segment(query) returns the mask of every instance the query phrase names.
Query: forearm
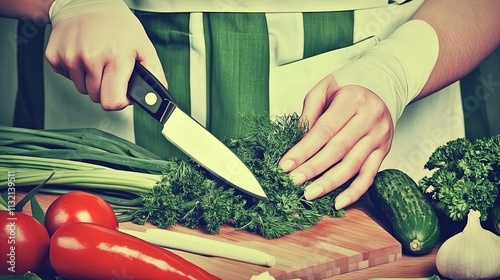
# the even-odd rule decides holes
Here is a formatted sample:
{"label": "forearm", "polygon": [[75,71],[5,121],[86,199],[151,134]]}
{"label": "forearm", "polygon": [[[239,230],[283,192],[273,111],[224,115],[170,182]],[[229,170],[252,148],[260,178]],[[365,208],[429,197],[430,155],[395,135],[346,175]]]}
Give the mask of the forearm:
{"label": "forearm", "polygon": [[49,8],[51,4],[54,0],[0,0],[0,16],[5,17],[19,19],[25,19],[38,22],[49,23],[49,18],[48,14]]}
{"label": "forearm", "polygon": [[465,76],[500,45],[500,6],[498,0],[484,0],[480,1],[460,0],[426,0],[418,12],[414,15],[414,19],[421,19],[430,24],[435,30],[439,39],[439,52],[436,64],[427,82],[417,98],[422,98]]}

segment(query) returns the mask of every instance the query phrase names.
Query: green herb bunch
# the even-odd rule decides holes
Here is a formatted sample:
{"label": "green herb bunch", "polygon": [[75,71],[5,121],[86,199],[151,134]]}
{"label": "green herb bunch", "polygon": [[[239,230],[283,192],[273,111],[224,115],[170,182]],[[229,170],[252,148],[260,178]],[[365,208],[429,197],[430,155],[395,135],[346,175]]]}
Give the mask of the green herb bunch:
{"label": "green herb bunch", "polygon": [[334,205],[334,198],[341,190],[337,190],[313,201],[306,201],[303,196],[303,188],[307,182],[300,186],[294,185],[288,175],[278,167],[278,161],[285,152],[300,140],[307,129],[306,125],[300,123],[297,114],[279,116],[271,121],[268,116],[249,115],[245,117],[250,131],[243,136],[226,140],[225,144],[250,168],[270,199],[266,202],[252,197],[244,193],[220,183],[193,161],[177,159],[171,160],[169,166],[164,172],[162,181],[147,194],[143,195],[143,207],[134,214],[134,223],[143,224],[149,221],[159,228],[164,228],[177,224],[181,224],[190,228],[201,228],[212,234],[218,233],[222,225],[227,224],[239,230],[247,230],[271,239],[283,236],[295,231],[310,228],[326,215],[334,217],[343,216],[344,212],[335,210]]}
{"label": "green herb bunch", "polygon": [[429,170],[434,171],[430,177],[426,176],[418,182],[420,186],[435,208],[443,213],[453,221],[465,220],[470,209],[481,211],[481,221],[487,220],[489,210],[499,198],[500,180],[500,135],[493,136],[472,141],[463,138],[455,139],[436,149],[433,153],[424,167]]}

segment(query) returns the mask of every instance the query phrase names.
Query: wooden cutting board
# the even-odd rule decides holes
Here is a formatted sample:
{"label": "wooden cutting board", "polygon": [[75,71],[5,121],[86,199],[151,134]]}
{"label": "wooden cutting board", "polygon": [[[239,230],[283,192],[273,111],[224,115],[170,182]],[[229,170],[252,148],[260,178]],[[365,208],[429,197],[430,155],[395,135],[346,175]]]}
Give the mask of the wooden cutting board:
{"label": "wooden cutting board", "polygon": [[[250,279],[252,275],[257,275],[263,272],[268,272],[277,279],[322,279],[399,260],[403,254],[401,244],[388,233],[373,217],[367,214],[374,211],[365,197],[346,210],[345,218],[330,218],[326,217],[309,230],[301,231],[276,239],[266,239],[260,236],[244,231],[237,231],[228,226],[224,226],[218,235],[212,235],[196,230],[191,230],[181,226],[175,226],[168,229],[173,231],[190,234],[221,241],[231,242],[238,245],[260,250],[276,256],[276,264],[271,267],[262,266],[216,257],[210,257],[174,250],[178,254],[222,279]],[[44,210],[57,196],[41,194],[37,197]],[[120,227],[126,229],[139,229],[143,227],[130,223],[121,223]],[[23,211],[30,213],[29,203]],[[154,227],[149,224],[144,227]]]}

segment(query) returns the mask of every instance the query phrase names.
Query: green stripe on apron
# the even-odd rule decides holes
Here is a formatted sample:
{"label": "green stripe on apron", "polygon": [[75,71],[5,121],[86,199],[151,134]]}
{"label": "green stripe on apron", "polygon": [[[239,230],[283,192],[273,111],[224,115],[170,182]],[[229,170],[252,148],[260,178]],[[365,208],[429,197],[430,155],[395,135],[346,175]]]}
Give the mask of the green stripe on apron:
{"label": "green stripe on apron", "polygon": [[484,101],[476,97],[485,95],[484,89],[480,86],[480,82],[481,73],[479,68],[477,68],[461,80],[460,87],[461,87],[462,103],[464,115],[465,137],[471,140],[473,140],[484,137],[490,134],[486,112],[486,105]]}
{"label": "green stripe on apron", "polygon": [[[242,115],[253,113],[268,114],[269,110],[269,38],[265,13],[205,13],[203,18],[207,61],[207,127],[218,139],[225,139],[246,133],[247,128]],[[137,12],[138,16],[156,47],[165,69],[170,89],[180,106],[189,113],[189,72],[189,14],[177,14]],[[307,57],[353,44],[353,11],[346,12],[310,13],[304,15],[304,26],[306,41],[303,54]],[[148,124],[149,117],[136,109],[135,118],[136,142],[164,157],[173,156],[171,149],[165,149],[166,142],[159,132],[160,126]],[[174,156],[182,156],[177,151]]]}
{"label": "green stripe on apron", "polygon": [[340,11],[338,12],[304,13],[303,15],[304,35],[304,58],[310,57],[319,54],[333,50],[351,45],[353,43],[354,11]]}
{"label": "green stripe on apron", "polygon": [[224,139],[242,134],[247,130],[241,114],[256,113],[269,114],[269,100],[268,96],[269,82],[269,42],[265,14],[259,13],[209,13],[204,15],[207,23],[206,27],[211,47],[209,55],[210,59],[208,97],[209,95],[208,127],[213,134],[220,139]]}
{"label": "green stripe on apron", "polygon": [[[169,14],[137,12],[135,13],[145,28],[149,37],[155,44],[156,49],[162,63],[169,85],[169,89],[179,108],[189,115],[190,111],[190,88],[189,59],[190,53],[189,30],[189,13]],[[184,157],[184,154],[175,147],[165,140],[161,133],[162,127],[159,123],[155,121],[138,106],[134,106],[134,129],[136,143],[165,158],[174,157]]]}
{"label": "green stripe on apron", "polygon": [[17,30],[17,44],[18,50],[17,54],[18,76],[18,89],[15,106],[13,122],[13,126],[37,129],[44,129],[44,77],[43,73],[44,53],[45,25],[40,26],[28,21],[19,20]]}
{"label": "green stripe on apron", "polygon": [[[488,108],[495,110],[497,109],[495,105],[487,106],[494,103],[499,99],[495,98],[500,92],[499,82],[500,76],[500,47],[495,52],[486,59],[475,69],[468,75],[460,81],[465,126],[466,138],[473,140],[490,136],[499,132],[500,128],[496,127],[490,126],[488,114],[487,115]],[[492,132],[490,128],[495,129]]]}

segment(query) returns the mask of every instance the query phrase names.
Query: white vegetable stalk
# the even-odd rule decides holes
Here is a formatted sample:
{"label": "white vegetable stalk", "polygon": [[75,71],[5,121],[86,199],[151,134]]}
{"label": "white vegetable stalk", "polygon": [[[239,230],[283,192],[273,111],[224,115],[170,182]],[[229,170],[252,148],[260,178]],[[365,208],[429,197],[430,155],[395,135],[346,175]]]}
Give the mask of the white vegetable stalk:
{"label": "white vegetable stalk", "polygon": [[438,271],[444,276],[456,280],[489,279],[498,279],[500,276],[500,237],[493,233],[481,227],[480,220],[480,212],[475,210],[470,210],[468,217],[467,223],[463,231],[453,236],[444,242],[438,251],[436,258],[436,263]]}
{"label": "white vegetable stalk", "polygon": [[185,251],[202,255],[220,257],[270,267],[274,265],[276,261],[275,257],[262,251],[224,242],[214,240],[176,232],[160,229],[148,229],[144,232],[135,230],[119,229],[123,232],[134,236],[158,246]]}

